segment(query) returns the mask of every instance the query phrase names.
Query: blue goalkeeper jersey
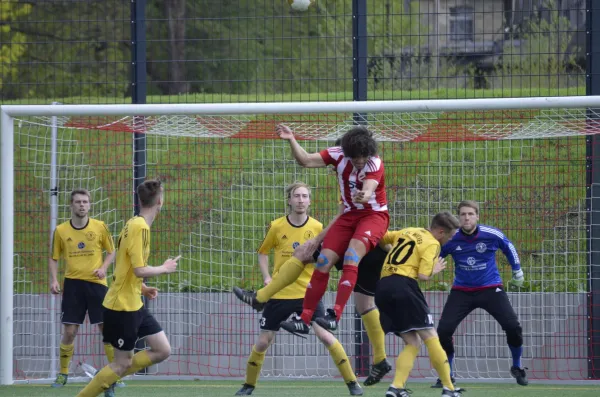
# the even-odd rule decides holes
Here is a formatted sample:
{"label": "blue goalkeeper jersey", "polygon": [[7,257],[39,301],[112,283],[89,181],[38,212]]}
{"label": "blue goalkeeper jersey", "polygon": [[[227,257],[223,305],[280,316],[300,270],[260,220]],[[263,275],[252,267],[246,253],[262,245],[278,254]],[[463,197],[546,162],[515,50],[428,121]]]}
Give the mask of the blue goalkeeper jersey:
{"label": "blue goalkeeper jersey", "polygon": [[475,231],[470,236],[459,229],[456,233],[442,248],[439,256],[444,257],[451,255],[455,265],[455,277],[452,289],[465,290],[479,290],[503,285],[496,261],[496,252],[499,248],[505,255],[514,271],[520,270],[520,259],[514,246],[508,238],[498,229],[484,225],[478,225]]}

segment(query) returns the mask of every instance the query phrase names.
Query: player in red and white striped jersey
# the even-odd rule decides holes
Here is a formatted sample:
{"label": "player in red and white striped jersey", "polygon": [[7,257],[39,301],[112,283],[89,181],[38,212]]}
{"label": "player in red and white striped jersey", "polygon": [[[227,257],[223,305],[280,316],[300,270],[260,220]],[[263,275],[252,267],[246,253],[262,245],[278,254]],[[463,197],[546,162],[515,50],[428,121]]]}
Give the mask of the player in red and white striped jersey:
{"label": "player in red and white striped jersey", "polygon": [[371,132],[363,126],[352,127],[342,138],[340,146],[332,147],[317,153],[308,153],[298,144],[291,129],[283,125],[279,125],[276,130],[278,135],[289,142],[295,159],[302,166],[308,168],[326,167],[331,164],[335,169],[342,199],[345,209],[343,214],[333,223],[325,235],[321,251],[316,264],[317,269],[313,274],[305,295],[302,315],[298,318],[282,323],[282,328],[294,333],[305,334],[309,332],[309,325],[317,305],[325,293],[328,283],[330,270],[339,259],[343,257],[343,272],[338,285],[338,290],[334,307],[327,310],[326,316],[314,320],[321,326],[331,331],[336,330],[343,311],[356,283],[359,263],[362,257],[376,246],[387,230],[389,224],[383,162],[377,155],[377,144]]}

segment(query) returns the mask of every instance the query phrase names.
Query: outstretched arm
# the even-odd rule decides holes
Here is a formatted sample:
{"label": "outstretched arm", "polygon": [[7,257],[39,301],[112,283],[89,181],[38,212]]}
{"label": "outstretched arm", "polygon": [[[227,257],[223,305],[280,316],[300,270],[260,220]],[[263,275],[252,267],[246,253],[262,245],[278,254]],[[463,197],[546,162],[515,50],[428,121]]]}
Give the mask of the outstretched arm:
{"label": "outstretched arm", "polygon": [[276,132],[279,137],[289,142],[293,156],[300,166],[307,168],[315,168],[324,167],[327,166],[320,153],[309,153],[304,150],[295,139],[294,134],[290,128],[284,125],[278,125],[276,128]]}

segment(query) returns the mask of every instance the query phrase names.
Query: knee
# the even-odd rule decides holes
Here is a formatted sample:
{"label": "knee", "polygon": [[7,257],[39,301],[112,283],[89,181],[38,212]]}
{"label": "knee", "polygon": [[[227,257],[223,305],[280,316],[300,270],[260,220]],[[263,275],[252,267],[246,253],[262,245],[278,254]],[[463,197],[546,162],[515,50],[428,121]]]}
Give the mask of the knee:
{"label": "knee", "polygon": [[77,334],[77,328],[72,328],[74,329],[65,329],[63,335],[63,343],[68,344],[72,344]]}
{"label": "knee", "polygon": [[266,351],[272,342],[274,338],[274,336],[269,335],[265,333],[261,333],[255,345],[255,350],[258,352],[262,352]]}
{"label": "knee", "polygon": [[132,363],[132,356],[116,356],[112,363],[110,364],[113,368],[114,372],[118,375],[121,376],[131,367]]}
{"label": "knee", "polygon": [[357,266],[360,261],[361,257],[360,257],[355,249],[351,247],[347,247],[349,248],[345,251],[344,258],[344,265],[353,265]]}
{"label": "knee", "polygon": [[444,327],[440,324],[437,330],[437,335],[439,339],[441,345],[444,350],[447,354],[454,354],[454,348],[452,339],[454,331],[450,329]]}
{"label": "knee", "polygon": [[316,262],[316,266],[319,270],[324,269],[328,269],[328,265],[330,264],[329,258],[325,255],[322,253],[320,253],[318,257]]}
{"label": "knee", "polygon": [[362,316],[375,309],[376,308],[375,303],[374,297],[366,295],[361,293],[355,292],[354,295],[354,301],[356,309]]}
{"label": "knee", "polygon": [[506,329],[506,332],[507,342],[510,346],[517,347],[521,347],[523,344],[522,327],[517,322],[517,324]]}
{"label": "knee", "polygon": [[170,344],[166,344],[166,345],[160,347],[159,349],[155,350],[155,356],[157,360],[157,362],[161,362],[166,360],[170,357],[171,353],[171,348]]}

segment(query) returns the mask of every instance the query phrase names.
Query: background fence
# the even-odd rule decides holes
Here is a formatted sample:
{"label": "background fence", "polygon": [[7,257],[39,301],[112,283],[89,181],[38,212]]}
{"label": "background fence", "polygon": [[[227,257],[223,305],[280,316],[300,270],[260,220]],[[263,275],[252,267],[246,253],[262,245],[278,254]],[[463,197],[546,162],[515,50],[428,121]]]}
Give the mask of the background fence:
{"label": "background fence", "polygon": [[[194,103],[413,99],[583,95],[600,95],[600,3],[590,0],[429,0],[415,1],[317,0],[307,12],[293,12],[285,0],[184,0],[22,1],[10,0],[0,3],[0,103],[44,104],[56,101],[64,103]],[[578,145],[576,160],[583,164],[575,181],[585,178],[586,196],[581,207],[587,213],[590,265],[586,285],[589,322],[580,337],[589,339],[586,358],[576,351],[578,362],[587,359],[589,367],[582,376],[599,378],[600,359],[599,268],[596,258],[597,215],[589,210],[600,195],[589,192],[600,180],[596,136],[585,140],[586,153]],[[112,195],[131,196],[132,188],[147,175],[147,166],[152,175],[172,176],[180,166],[153,154],[170,150],[163,140],[149,141],[141,134],[131,134],[131,140],[114,137],[90,138],[91,146],[99,151],[111,145],[135,146],[133,183],[120,183],[110,187]],[[49,186],[29,184],[17,188],[17,196],[34,195],[37,209],[26,207],[21,215],[46,217]],[[47,283],[45,271],[29,272],[27,282],[36,285],[35,292]],[[36,236],[37,251],[26,254],[44,258],[46,231]],[[116,218],[126,219],[135,209],[133,205],[120,207]],[[16,172],[33,172],[30,159],[25,159]],[[85,166],[107,169],[111,164],[95,164],[92,152]],[[198,187],[201,195],[219,196],[222,192]],[[490,204],[488,208],[501,215],[503,207]],[[129,169],[122,168],[123,180],[129,179]],[[576,287],[565,287],[565,292],[580,292]],[[168,239],[166,230],[157,239]],[[234,148],[226,155],[236,156]]]}

